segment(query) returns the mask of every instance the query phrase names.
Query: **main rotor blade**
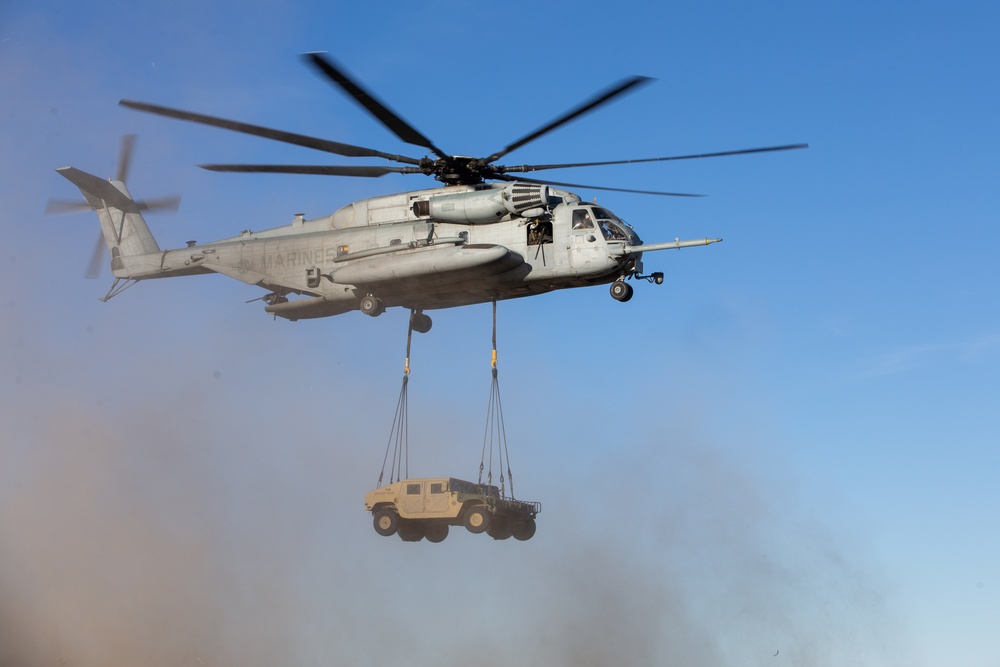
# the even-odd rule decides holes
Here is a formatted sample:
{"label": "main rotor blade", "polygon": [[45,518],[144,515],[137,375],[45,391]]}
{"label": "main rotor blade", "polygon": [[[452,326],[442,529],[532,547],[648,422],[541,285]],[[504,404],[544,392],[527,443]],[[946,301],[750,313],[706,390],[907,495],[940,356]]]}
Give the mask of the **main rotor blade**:
{"label": "main rotor blade", "polygon": [[219,172],[303,174],[366,177],[379,177],[391,173],[422,173],[420,169],[409,167],[359,166],[298,165],[230,164],[201,164],[200,167],[207,170]]}
{"label": "main rotor blade", "polygon": [[413,127],[371,94],[350,78],[329,58],[320,53],[313,52],[304,54],[305,58],[316,66],[320,71],[360,104],[370,113],[404,142],[426,148],[430,150],[439,157],[444,158],[450,157],[434,145],[432,141]]}
{"label": "main rotor blade", "polygon": [[146,103],[122,99],[118,104],[136,110],[239,132],[335,154],[351,157],[376,157],[408,164],[419,164],[419,159],[398,155],[393,155],[376,150],[269,128],[227,119]]}
{"label": "main rotor blade", "polygon": [[126,182],[130,168],[136,135],[134,134],[127,134],[122,136],[120,146],[115,180]]}
{"label": "main rotor blade", "polygon": [[640,76],[634,76],[620,82],[611,88],[597,95],[591,99],[528,135],[509,145],[502,150],[483,159],[485,163],[490,163],[520,147],[608,102],[636,86],[651,81],[650,77]]}
{"label": "main rotor blade", "polygon": [[608,191],[664,196],[687,197],[701,197],[706,196],[701,194],[679,193],[618,188],[590,185],[559,182],[545,180],[545,181],[535,179],[510,177],[500,174],[495,174],[492,178],[511,182],[515,181],[568,187],[592,189]]}
{"label": "main rotor blade", "polygon": [[496,166],[497,172],[510,173],[521,173],[540,170],[611,165],[641,163],[715,157],[789,150],[808,148],[808,144],[787,145],[698,154],[639,159],[577,163],[571,163],[540,165]]}

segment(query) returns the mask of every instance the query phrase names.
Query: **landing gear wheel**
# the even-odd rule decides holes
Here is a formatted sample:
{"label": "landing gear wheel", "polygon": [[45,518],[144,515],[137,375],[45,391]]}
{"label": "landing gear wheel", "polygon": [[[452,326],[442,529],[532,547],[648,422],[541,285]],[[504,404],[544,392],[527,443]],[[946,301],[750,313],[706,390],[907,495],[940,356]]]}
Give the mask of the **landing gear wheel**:
{"label": "landing gear wheel", "polygon": [[386,536],[390,536],[396,533],[398,528],[398,516],[395,511],[388,509],[380,509],[374,513],[373,525],[375,530],[379,535]]}
{"label": "landing gear wheel", "polygon": [[610,293],[613,298],[621,302],[627,302],[633,297],[633,287],[622,280],[617,280],[610,286]]}
{"label": "landing gear wheel", "polygon": [[481,533],[487,530],[490,525],[491,514],[484,508],[480,506],[470,508],[465,514],[464,524],[468,531],[475,534]]}
{"label": "landing gear wheel", "polygon": [[527,541],[536,533],[536,524],[534,519],[530,517],[526,517],[515,522],[513,529],[513,537],[520,541]]}
{"label": "landing gear wheel", "polygon": [[445,540],[449,533],[449,526],[446,524],[430,524],[425,527],[424,533],[427,540],[433,543],[439,543]]}
{"label": "landing gear wheel", "polygon": [[364,314],[375,317],[381,314],[385,309],[383,302],[379,299],[369,294],[362,298],[359,305],[360,309]]}
{"label": "landing gear wheel", "polygon": [[504,540],[509,539],[512,535],[512,524],[509,518],[502,516],[494,516],[487,530],[487,534],[495,540]]}
{"label": "landing gear wheel", "polygon": [[398,534],[401,539],[406,542],[419,542],[424,536],[424,528],[421,524],[411,520],[399,520]]}
{"label": "landing gear wheel", "polygon": [[429,332],[432,326],[432,321],[429,316],[420,312],[411,314],[410,323],[410,327],[415,331],[422,334]]}

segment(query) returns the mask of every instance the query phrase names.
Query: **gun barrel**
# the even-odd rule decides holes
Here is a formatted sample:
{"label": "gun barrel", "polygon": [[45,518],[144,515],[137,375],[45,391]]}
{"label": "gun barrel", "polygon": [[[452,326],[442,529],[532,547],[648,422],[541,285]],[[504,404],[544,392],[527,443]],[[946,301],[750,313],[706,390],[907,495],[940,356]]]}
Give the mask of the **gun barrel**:
{"label": "gun barrel", "polygon": [[627,254],[631,254],[666,249],[678,249],[687,247],[702,246],[714,243],[721,242],[723,238],[714,238],[716,239],[704,238],[706,239],[687,240],[683,241],[676,239],[670,242],[650,244],[646,244],[635,246],[626,246],[625,250]]}

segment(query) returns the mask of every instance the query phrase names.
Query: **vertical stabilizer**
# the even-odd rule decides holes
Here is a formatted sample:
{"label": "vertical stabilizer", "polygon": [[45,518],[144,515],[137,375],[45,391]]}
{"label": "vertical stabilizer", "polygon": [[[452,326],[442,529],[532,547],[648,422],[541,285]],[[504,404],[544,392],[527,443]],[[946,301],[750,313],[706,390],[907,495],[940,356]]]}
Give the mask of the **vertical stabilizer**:
{"label": "vertical stabilizer", "polygon": [[129,269],[129,258],[156,253],[160,253],[160,249],[141,214],[139,204],[132,199],[123,181],[108,181],[72,167],[62,167],[56,171],[78,187],[88,203],[97,213],[100,221],[103,238],[111,254],[111,264],[114,275],[121,278],[135,277]]}

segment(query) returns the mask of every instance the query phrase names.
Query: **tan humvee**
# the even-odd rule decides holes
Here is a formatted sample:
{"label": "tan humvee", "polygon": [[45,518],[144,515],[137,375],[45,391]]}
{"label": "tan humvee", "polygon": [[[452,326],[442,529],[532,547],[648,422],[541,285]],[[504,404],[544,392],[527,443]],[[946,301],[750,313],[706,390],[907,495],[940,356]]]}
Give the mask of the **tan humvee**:
{"label": "tan humvee", "polygon": [[502,497],[497,487],[450,478],[423,478],[402,480],[366,493],[365,508],[373,513],[375,530],[381,535],[390,536],[396,532],[405,541],[418,541],[425,537],[433,543],[446,539],[451,525],[463,525],[472,533],[486,532],[495,539],[506,539],[512,536],[521,541],[530,539],[536,531],[535,517],[541,510],[541,503],[521,501]]}

